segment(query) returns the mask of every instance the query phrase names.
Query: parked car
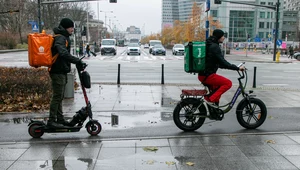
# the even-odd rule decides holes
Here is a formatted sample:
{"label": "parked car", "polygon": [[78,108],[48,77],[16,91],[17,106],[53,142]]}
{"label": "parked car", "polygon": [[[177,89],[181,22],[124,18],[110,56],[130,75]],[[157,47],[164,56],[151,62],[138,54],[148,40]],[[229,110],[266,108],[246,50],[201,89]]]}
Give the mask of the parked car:
{"label": "parked car", "polygon": [[157,44],[153,46],[152,49],[152,54],[155,55],[161,55],[159,54],[163,55],[166,55],[166,51],[164,47],[160,44]]}
{"label": "parked car", "polygon": [[182,44],[175,44],[172,49],[172,54],[174,55],[181,54],[179,55],[184,55],[184,45]]}
{"label": "parked car", "polygon": [[127,47],[127,55],[135,54],[136,55],[140,55],[141,54],[140,45],[137,43],[129,43]]}
{"label": "parked car", "polygon": [[101,55],[110,54],[116,55],[117,51],[116,43],[116,39],[103,39],[101,42],[101,50],[100,48]]}
{"label": "parked car", "polygon": [[293,56],[295,59],[300,60],[300,52],[295,52]]}

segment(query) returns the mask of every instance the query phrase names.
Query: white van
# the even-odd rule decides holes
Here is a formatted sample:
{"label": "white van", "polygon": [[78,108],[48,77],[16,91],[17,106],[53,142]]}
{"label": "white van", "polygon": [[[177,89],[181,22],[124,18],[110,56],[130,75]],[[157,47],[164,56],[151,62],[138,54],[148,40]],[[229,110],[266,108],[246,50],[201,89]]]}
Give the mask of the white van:
{"label": "white van", "polygon": [[149,43],[149,53],[151,54],[152,53],[152,49],[154,45],[158,44],[162,44],[160,40],[150,40]]}
{"label": "white van", "polygon": [[101,44],[101,48],[100,46],[101,50],[100,48],[101,55],[110,54],[116,55],[117,52],[116,41],[117,43],[116,39],[102,39]]}

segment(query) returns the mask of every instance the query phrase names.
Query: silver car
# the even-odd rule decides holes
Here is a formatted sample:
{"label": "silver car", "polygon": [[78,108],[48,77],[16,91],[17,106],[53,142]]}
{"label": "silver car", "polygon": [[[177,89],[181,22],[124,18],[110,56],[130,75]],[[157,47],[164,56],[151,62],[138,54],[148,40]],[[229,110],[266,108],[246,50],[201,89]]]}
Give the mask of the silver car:
{"label": "silver car", "polygon": [[137,43],[129,43],[127,47],[127,55],[135,54],[136,55],[140,55],[141,54],[140,45]]}
{"label": "silver car", "polygon": [[175,44],[172,49],[173,56],[174,55],[178,55],[176,54],[184,55],[184,45],[182,44]]}
{"label": "silver car", "polygon": [[298,60],[300,60],[300,52],[295,52],[293,55],[294,58]]}

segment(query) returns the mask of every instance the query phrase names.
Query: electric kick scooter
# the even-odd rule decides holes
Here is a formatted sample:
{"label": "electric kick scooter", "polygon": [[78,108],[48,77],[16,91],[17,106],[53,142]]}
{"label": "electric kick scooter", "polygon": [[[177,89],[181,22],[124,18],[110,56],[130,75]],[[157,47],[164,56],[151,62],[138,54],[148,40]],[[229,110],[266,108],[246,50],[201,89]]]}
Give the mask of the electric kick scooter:
{"label": "electric kick scooter", "polygon": [[[84,69],[88,66],[86,64],[82,66],[76,65],[80,81],[81,86],[83,93],[86,105],[87,106],[83,107],[78,111],[76,113],[73,117],[68,126],[61,126],[57,127],[51,126],[47,126],[44,121],[31,120],[31,122],[27,125],[29,126],[28,131],[29,135],[33,137],[34,138],[39,138],[45,133],[51,133],[70,132],[78,132],[82,128],[84,123],[87,118],[89,118],[88,122],[86,123],[85,127],[87,131],[91,136],[95,136],[99,134],[100,133],[102,129],[101,125],[98,121],[93,119],[93,113],[92,115],[91,105],[88,99],[86,92],[86,88],[90,88],[91,86],[89,73]],[[79,59],[81,60],[86,56],[84,56]],[[78,68],[81,67],[83,68]]]}

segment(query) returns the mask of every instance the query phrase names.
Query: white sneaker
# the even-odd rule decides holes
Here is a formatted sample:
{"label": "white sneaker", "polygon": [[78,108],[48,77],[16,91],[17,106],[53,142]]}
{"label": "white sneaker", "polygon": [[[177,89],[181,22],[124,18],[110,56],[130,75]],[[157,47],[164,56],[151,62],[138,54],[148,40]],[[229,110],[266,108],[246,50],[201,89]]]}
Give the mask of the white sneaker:
{"label": "white sneaker", "polygon": [[215,108],[219,108],[218,107],[215,103],[208,101],[204,98],[204,100],[203,98],[204,102],[211,106]]}

